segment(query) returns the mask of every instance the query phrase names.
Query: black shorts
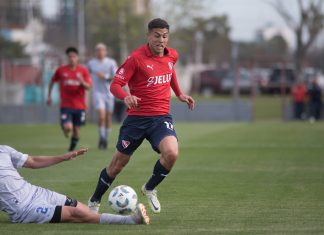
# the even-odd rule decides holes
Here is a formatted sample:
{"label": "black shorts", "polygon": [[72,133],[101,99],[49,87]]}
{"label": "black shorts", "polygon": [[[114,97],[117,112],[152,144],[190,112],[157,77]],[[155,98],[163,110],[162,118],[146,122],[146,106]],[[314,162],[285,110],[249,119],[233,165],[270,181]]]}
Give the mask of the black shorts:
{"label": "black shorts", "polygon": [[[51,223],[59,223],[61,222],[62,206],[56,206],[55,209],[53,216],[50,222]],[[78,202],[76,199],[74,199],[67,197],[66,201],[65,202],[64,206],[67,206],[76,207]]]}
{"label": "black shorts", "polygon": [[85,125],[86,116],[85,115],[85,110],[80,110],[68,108],[61,108],[60,111],[60,121],[62,126],[67,123],[71,123],[75,126],[80,126]]}
{"label": "black shorts", "polygon": [[173,136],[177,137],[176,133],[174,129],[172,117],[171,115],[164,115],[162,116],[128,116],[124,121],[122,127],[121,125],[118,141],[116,147],[118,151],[124,154],[128,155],[132,155],[135,150],[140,146],[144,139],[147,139],[150,143],[154,151],[160,153],[158,146],[163,138],[167,136]]}

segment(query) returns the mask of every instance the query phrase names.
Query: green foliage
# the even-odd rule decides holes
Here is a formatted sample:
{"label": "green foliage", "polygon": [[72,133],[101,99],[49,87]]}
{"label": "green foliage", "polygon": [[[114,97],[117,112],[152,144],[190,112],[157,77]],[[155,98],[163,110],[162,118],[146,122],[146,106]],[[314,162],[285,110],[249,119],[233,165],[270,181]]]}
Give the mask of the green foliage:
{"label": "green foliage", "polygon": [[222,63],[229,60],[231,44],[231,41],[229,37],[230,28],[227,16],[223,15],[216,15],[210,11],[209,5],[215,3],[211,0],[203,0],[199,1],[193,0],[174,0],[170,1],[166,0],[162,1],[156,0],[151,0],[152,15],[155,17],[161,17],[167,19],[167,20],[171,26],[171,38],[170,45],[176,48],[179,53],[180,62],[185,63],[195,62],[196,46],[197,48],[196,35],[198,31],[203,34],[202,63]]}
{"label": "green foliage", "polygon": [[128,52],[129,53],[139,46],[145,43],[146,30],[145,25],[147,14],[136,14],[133,7],[134,1],[128,0],[121,0],[117,1],[109,0],[94,0],[90,1],[86,1],[86,24],[87,48],[93,48],[96,43],[103,42],[107,44],[111,50],[111,55],[113,56],[121,63],[124,58],[121,58],[121,35],[125,35]]}
{"label": "green foliage", "polygon": [[[1,234],[150,234],[324,234],[323,220],[324,174],[323,142],[324,136],[324,123],[313,124],[297,122],[259,122],[255,123],[176,123],[175,127],[179,137],[180,157],[169,177],[157,188],[162,206],[161,214],[155,215],[148,210],[153,224],[146,226],[98,225],[82,224],[68,224],[24,225],[10,224],[4,213],[0,212]],[[108,151],[100,151],[96,149],[97,133],[95,125],[88,125],[82,129],[80,146],[90,147],[88,154],[78,159],[45,169],[34,170],[26,169],[21,170],[21,174],[30,182],[71,196],[85,203],[93,191],[100,171],[110,160],[113,152],[119,126],[114,125],[112,135],[111,144]],[[68,144],[68,140],[64,138],[58,125],[0,125],[0,143],[10,145],[24,152],[32,154],[58,154],[64,152]],[[140,187],[149,177],[158,155],[154,153],[148,143],[144,143],[134,155],[128,165],[115,181],[113,185],[128,184],[138,192],[139,200],[147,204],[145,199],[139,192]],[[107,192],[102,201],[101,212],[111,212],[106,202]]]}
{"label": "green foliage", "polygon": [[213,0],[170,0],[151,0],[150,3],[153,17],[161,17],[166,19],[171,26],[171,31],[177,30],[179,28],[183,28],[190,27],[193,23],[196,17],[204,15],[209,12],[208,3]]}
{"label": "green foliage", "polygon": [[19,58],[26,57],[26,56],[23,51],[23,47],[20,43],[16,42],[9,41],[0,36],[0,59],[4,59]]}
{"label": "green foliage", "polygon": [[261,37],[256,41],[250,42],[239,42],[239,54],[238,58],[241,63],[251,62],[255,62],[262,66],[267,67],[271,67],[273,63],[280,61],[284,61],[289,57],[288,45],[284,38],[280,35],[276,35],[267,41]]}
{"label": "green foliage", "polygon": [[280,35],[276,35],[267,42],[269,45],[270,49],[272,53],[277,53],[277,54],[281,53],[284,54],[286,53],[288,49],[288,45],[285,39]]}
{"label": "green foliage", "polygon": [[[203,54],[202,63],[221,63],[225,61],[229,61],[231,46],[231,41],[229,37],[230,28],[227,16],[223,15],[224,16],[215,16],[208,18],[194,18],[193,23],[189,26],[179,27],[173,32],[172,36],[171,45],[173,45],[178,49],[180,56],[181,61],[184,63],[192,61],[195,54],[195,50],[194,49],[196,45],[195,37],[197,32],[201,32],[204,38],[203,41],[202,56]],[[185,60],[189,58],[189,61]]]}

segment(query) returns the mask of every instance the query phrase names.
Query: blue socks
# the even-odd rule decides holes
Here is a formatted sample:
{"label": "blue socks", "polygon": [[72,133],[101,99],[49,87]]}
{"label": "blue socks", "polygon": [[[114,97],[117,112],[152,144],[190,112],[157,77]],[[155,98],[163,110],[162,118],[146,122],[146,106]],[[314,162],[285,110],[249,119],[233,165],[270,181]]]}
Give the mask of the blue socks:
{"label": "blue socks", "polygon": [[106,168],[104,168],[101,172],[99,178],[95,192],[91,198],[90,201],[95,202],[93,201],[100,202],[103,195],[108,189],[114,180],[115,178],[110,177],[107,173]]}
{"label": "blue socks", "polygon": [[151,177],[148,182],[147,182],[145,187],[146,187],[147,190],[152,190],[161,183],[168,174],[169,172],[160,162],[160,160],[158,160],[155,165],[154,168],[153,173]]}
{"label": "blue socks", "polygon": [[70,144],[69,151],[73,151],[75,148],[79,140],[78,138],[72,137],[71,138]]}

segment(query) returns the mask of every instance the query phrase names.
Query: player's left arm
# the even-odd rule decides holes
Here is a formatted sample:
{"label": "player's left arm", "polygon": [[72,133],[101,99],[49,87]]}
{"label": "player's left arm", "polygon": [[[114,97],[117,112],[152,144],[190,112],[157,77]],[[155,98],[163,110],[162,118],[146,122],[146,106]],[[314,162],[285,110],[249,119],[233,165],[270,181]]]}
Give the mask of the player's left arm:
{"label": "player's left arm", "polygon": [[62,162],[64,161],[71,160],[81,155],[85,154],[88,150],[89,149],[85,148],[83,149],[82,149],[66,153],[62,155],[56,156],[31,156],[29,155],[23,166],[23,167],[28,168],[35,169],[48,167]]}
{"label": "player's left arm", "polygon": [[182,102],[188,103],[187,104],[189,109],[192,110],[194,109],[195,105],[195,101],[191,96],[182,94],[180,87],[178,83],[176,73],[173,67],[173,70],[171,82],[171,87],[174,92],[179,100]]}
{"label": "player's left arm", "polygon": [[81,85],[82,86],[87,90],[89,90],[92,86],[92,82],[89,71],[87,68],[84,68],[84,73],[83,71],[84,78],[79,78],[79,81]]}

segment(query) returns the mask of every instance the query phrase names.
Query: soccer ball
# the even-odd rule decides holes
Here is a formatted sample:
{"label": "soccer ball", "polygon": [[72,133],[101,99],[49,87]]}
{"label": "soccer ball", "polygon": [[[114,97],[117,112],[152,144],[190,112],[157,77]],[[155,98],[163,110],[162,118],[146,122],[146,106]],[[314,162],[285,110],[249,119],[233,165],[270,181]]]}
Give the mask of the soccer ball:
{"label": "soccer ball", "polygon": [[132,212],[136,209],[137,201],[138,201],[136,192],[130,187],[125,185],[121,185],[116,187],[110,192],[108,199],[108,203],[115,212],[120,213],[128,213]]}

